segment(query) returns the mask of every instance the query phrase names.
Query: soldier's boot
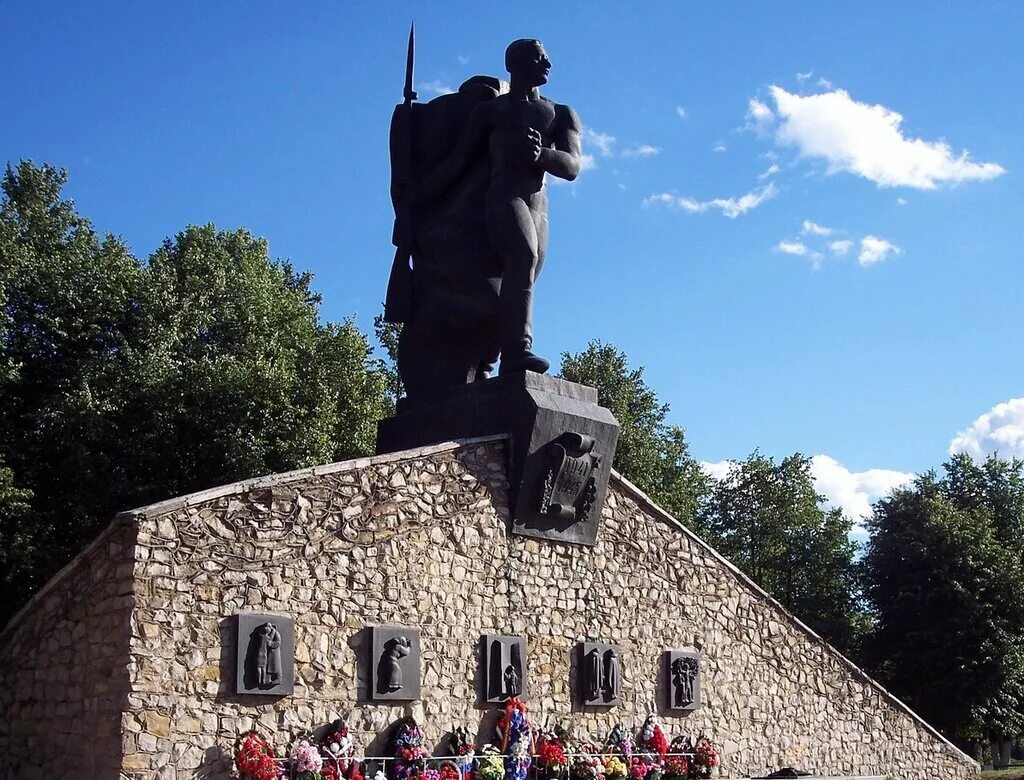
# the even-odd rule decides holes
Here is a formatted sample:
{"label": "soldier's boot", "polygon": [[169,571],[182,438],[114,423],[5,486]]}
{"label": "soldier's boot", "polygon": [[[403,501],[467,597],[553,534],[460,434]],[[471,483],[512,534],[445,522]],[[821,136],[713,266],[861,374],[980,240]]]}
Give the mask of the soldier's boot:
{"label": "soldier's boot", "polygon": [[532,320],[533,298],[532,281],[520,288],[503,280],[499,308],[501,321],[500,328],[502,338],[501,361],[498,375],[528,371],[544,374],[550,367],[550,361],[532,352]]}
{"label": "soldier's boot", "polygon": [[533,353],[528,345],[520,344],[508,349],[503,349],[500,362],[499,375],[528,371],[542,374],[547,372],[550,367],[550,361]]}

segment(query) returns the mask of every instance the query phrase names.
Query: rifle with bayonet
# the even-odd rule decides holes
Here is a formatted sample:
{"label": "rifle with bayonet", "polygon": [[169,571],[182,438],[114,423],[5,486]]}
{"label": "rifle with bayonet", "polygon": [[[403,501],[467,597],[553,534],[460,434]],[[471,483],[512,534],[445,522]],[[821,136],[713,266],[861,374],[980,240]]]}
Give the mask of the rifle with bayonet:
{"label": "rifle with bayonet", "polygon": [[406,322],[411,318],[413,305],[413,273],[411,265],[414,239],[413,212],[413,111],[412,104],[418,95],[413,89],[415,42],[414,26],[411,25],[408,42],[403,103],[396,106],[392,119],[390,135],[391,179],[391,193],[395,216],[392,240],[396,250],[390,274],[385,301],[384,320],[396,324]]}

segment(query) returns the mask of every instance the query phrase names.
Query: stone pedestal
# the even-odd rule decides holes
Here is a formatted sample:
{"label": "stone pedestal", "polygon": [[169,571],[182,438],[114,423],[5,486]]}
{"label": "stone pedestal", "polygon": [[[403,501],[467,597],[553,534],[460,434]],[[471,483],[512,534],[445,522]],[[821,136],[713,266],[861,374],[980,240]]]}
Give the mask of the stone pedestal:
{"label": "stone pedestal", "polygon": [[378,422],[377,453],[382,454],[453,440],[500,434],[509,434],[509,479],[513,534],[593,545],[619,433],[619,425],[609,410],[598,405],[597,389],[531,372],[523,372],[472,383],[440,393],[399,400],[395,416]]}

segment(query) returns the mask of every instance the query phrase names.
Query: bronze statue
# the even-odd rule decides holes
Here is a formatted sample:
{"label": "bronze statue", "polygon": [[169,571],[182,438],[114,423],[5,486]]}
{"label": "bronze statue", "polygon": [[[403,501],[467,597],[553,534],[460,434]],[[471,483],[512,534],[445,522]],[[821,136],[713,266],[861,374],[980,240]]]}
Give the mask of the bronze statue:
{"label": "bronze statue", "polygon": [[501,373],[548,370],[550,362],[533,353],[533,286],[545,260],[548,235],[546,174],[573,181],[581,169],[580,121],[573,110],[541,96],[538,89],[547,82],[551,63],[540,41],[529,39],[515,40],[506,50],[505,63],[511,79],[508,86],[494,78],[475,76],[464,83],[457,94],[442,96],[426,104],[413,104],[411,37],[404,104],[397,107],[392,125],[392,195],[396,212],[394,239],[397,250],[386,302],[385,319],[405,323],[399,345],[398,367],[410,395],[487,378],[501,354]]}

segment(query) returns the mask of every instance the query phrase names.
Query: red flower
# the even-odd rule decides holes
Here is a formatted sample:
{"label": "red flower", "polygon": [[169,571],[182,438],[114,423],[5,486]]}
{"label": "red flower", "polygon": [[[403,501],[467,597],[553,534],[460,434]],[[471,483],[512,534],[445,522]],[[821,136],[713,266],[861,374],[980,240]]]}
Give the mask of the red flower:
{"label": "red flower", "polygon": [[455,767],[447,763],[442,765],[441,766],[439,772],[439,780],[460,780],[460,774]]}
{"label": "red flower", "polygon": [[561,767],[567,765],[567,758],[564,750],[559,744],[552,742],[544,742],[540,748],[538,756],[538,762],[542,767],[550,768]]}
{"label": "red flower", "polygon": [[665,764],[664,772],[666,776],[675,776],[686,777],[689,772],[689,763],[685,756],[671,756],[666,759]]}
{"label": "red flower", "polygon": [[718,755],[712,742],[707,737],[703,737],[698,740],[695,751],[694,763],[699,766],[713,767],[718,764]]}
{"label": "red flower", "polygon": [[668,751],[669,746],[668,741],[663,730],[659,725],[655,724],[651,738],[645,742],[645,747],[663,757]]}
{"label": "red flower", "polygon": [[260,737],[256,732],[252,731],[243,736],[235,757],[235,763],[240,775],[253,780],[276,780],[278,776],[278,768],[270,744]]}

